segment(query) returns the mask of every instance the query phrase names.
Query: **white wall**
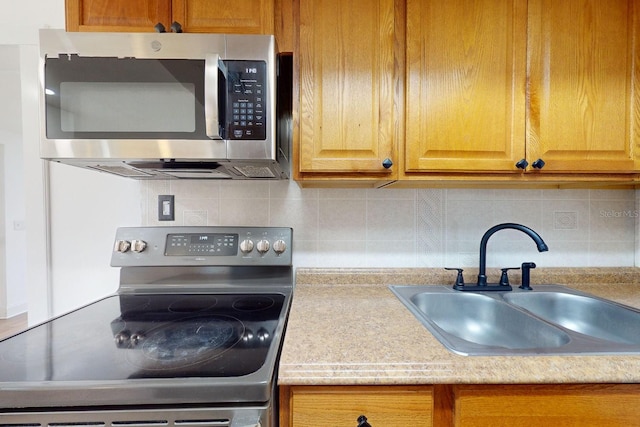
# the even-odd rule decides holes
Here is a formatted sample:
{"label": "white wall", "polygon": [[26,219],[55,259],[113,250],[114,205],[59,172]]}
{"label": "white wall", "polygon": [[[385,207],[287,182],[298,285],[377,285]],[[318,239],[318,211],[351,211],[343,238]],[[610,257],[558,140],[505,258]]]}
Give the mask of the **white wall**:
{"label": "white wall", "polygon": [[0,318],[9,317],[26,311],[27,299],[25,278],[26,264],[26,240],[23,226],[25,213],[24,192],[24,174],[22,148],[22,137],[20,73],[20,51],[18,46],[0,45],[0,58],[4,58],[0,65],[0,93],[3,101],[0,105],[0,144],[3,148],[3,158],[0,167],[2,175],[2,239],[2,259],[1,279]]}
{"label": "white wall", "polygon": [[0,136],[0,318],[6,318],[8,305],[7,296],[6,263],[6,241],[5,218],[5,202],[4,189],[5,185],[4,162],[4,145],[2,142],[2,138]]}
{"label": "white wall", "polygon": [[0,45],[4,45],[14,53],[9,62],[1,61],[19,74],[20,79],[10,87],[14,103],[6,99],[7,90],[2,89],[4,107],[17,114],[10,122],[18,130],[17,153],[8,153],[5,149],[5,162],[21,170],[11,174],[11,188],[17,195],[6,194],[7,210],[14,209],[17,213],[7,217],[8,228],[12,228],[14,219],[25,225],[20,237],[11,245],[17,259],[11,265],[22,269],[7,287],[15,287],[28,298],[29,324],[34,324],[83,304],[113,291],[117,285],[117,271],[109,267],[109,255],[116,226],[124,225],[139,225],[140,215],[138,182],[97,174],[91,174],[79,169],[57,165],[49,165],[39,159],[38,74],[38,28],[64,28],[64,0],[0,0]]}
{"label": "white wall", "polygon": [[56,315],[77,308],[78,306],[114,292],[118,287],[119,269],[109,267],[116,227],[140,225],[140,211],[139,182],[120,177],[53,163],[50,167],[51,271],[52,292],[51,296],[52,314]]}
{"label": "white wall", "polygon": [[64,0],[0,0],[0,33],[0,44],[9,45],[37,45],[38,41],[38,30],[41,28],[64,28],[65,22]]}

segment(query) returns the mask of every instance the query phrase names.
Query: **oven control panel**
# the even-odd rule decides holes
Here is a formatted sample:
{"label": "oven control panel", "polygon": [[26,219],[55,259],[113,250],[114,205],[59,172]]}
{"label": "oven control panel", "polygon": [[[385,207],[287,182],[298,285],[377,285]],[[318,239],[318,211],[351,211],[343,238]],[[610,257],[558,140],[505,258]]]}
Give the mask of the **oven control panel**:
{"label": "oven control panel", "polygon": [[122,227],[117,230],[113,248],[111,265],[123,267],[134,266],[248,266],[292,265],[292,229],[283,227]]}
{"label": "oven control panel", "polygon": [[235,256],[238,252],[238,235],[233,233],[220,234],[212,233],[178,233],[178,234],[168,234],[166,244],[165,255],[170,256],[187,256],[192,255],[215,256]]}

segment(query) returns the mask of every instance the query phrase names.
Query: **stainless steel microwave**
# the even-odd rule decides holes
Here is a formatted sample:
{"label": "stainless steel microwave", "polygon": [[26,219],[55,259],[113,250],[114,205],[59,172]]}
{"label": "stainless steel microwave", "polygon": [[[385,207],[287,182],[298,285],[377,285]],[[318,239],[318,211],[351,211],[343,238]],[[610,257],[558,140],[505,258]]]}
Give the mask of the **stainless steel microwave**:
{"label": "stainless steel microwave", "polygon": [[291,56],[277,54],[274,36],[170,33],[75,33],[48,29],[40,31],[41,128],[41,158],[137,179],[285,179],[289,177],[289,157],[291,138]]}

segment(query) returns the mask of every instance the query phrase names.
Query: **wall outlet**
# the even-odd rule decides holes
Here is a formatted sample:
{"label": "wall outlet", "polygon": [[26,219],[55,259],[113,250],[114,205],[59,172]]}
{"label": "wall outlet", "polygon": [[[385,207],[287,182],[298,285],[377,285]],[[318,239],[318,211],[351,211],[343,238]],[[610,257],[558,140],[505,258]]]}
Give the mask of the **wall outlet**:
{"label": "wall outlet", "polygon": [[158,195],[158,221],[175,221],[175,212],[174,195]]}

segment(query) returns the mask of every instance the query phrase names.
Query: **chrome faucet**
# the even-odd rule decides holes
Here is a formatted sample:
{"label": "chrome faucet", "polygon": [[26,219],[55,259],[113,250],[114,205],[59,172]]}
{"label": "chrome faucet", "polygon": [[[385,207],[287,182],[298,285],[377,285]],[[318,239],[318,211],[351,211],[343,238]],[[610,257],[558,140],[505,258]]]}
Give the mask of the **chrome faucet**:
{"label": "chrome faucet", "polygon": [[505,229],[513,229],[518,230],[526,234],[533,239],[537,246],[539,252],[548,251],[548,247],[541,237],[541,236],[531,229],[523,225],[514,223],[503,223],[492,227],[484,233],[480,243],[479,266],[479,270],[477,282],[477,286],[487,286],[486,265],[486,253],[488,240],[495,232]]}

